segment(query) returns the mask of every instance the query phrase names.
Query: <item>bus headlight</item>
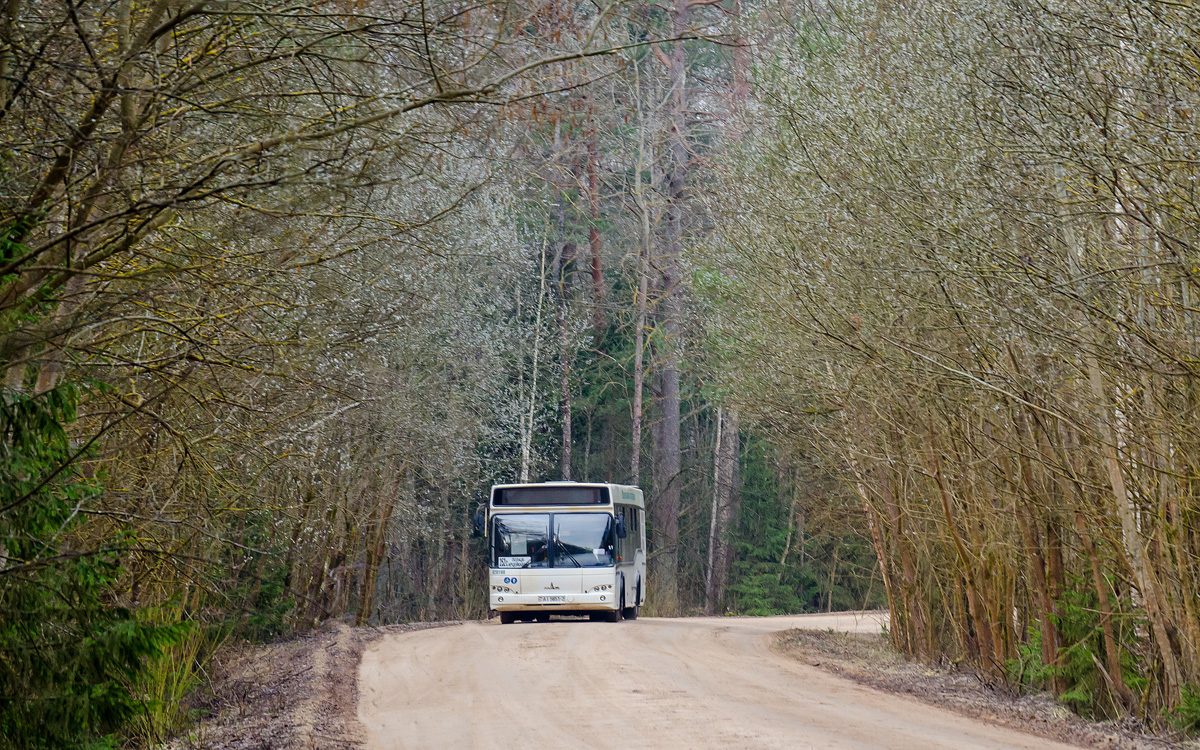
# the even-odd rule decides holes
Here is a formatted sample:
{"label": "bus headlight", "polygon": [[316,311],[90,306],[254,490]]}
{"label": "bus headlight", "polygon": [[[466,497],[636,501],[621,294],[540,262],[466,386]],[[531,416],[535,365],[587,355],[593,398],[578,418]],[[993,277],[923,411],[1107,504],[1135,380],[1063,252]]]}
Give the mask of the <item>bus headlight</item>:
{"label": "bus headlight", "polygon": [[595,592],[601,591],[605,591],[613,589],[613,584],[601,584],[593,587],[592,591]]}

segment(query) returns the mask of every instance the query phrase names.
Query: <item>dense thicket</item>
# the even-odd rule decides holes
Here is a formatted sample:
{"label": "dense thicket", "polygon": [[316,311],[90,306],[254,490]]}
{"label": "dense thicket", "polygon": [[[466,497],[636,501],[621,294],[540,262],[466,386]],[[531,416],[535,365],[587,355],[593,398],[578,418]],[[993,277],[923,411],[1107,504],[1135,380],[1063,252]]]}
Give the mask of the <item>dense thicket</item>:
{"label": "dense thicket", "polygon": [[743,408],[769,422],[784,440],[819,450],[842,472],[844,492],[866,515],[889,595],[893,642],[913,655],[964,659],[995,679],[1052,688],[1066,703],[1089,714],[1167,716],[1194,723],[1200,674],[1200,501],[1197,465],[1197,298],[1196,105],[1200,101],[1194,9],[1171,3],[862,3],[851,0],[788,16],[791,24],[762,49],[758,127],[734,160],[715,255],[726,271],[724,325],[737,358]]}
{"label": "dense thicket", "polygon": [[868,604],[882,600],[863,540],[819,492],[834,476],[804,451],[756,439],[714,380],[722,365],[704,331],[708,305],[694,297],[690,249],[712,228],[701,199],[713,182],[708,168],[735,90],[745,97],[745,60],[699,36],[721,37],[732,16],[703,4],[442,3],[394,1],[320,4],[17,0],[0,9],[0,361],[4,385],[0,439],[0,742],[27,747],[94,746],[134,737],[153,742],[176,730],[211,649],[228,637],[272,638],[337,616],[362,623],[484,615],[481,554],[469,538],[469,520],[491,482],[564,478],[641,482],[651,489],[654,603],[659,612],[774,612]]}

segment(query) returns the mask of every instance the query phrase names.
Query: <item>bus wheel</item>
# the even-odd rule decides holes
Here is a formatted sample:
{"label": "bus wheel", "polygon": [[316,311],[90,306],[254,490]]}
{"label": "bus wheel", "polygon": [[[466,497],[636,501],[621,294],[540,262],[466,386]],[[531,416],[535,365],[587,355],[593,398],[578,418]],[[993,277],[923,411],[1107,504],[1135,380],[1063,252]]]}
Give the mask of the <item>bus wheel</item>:
{"label": "bus wheel", "polygon": [[500,620],[501,624],[512,624],[515,620],[515,612],[500,612]]}
{"label": "bus wheel", "polygon": [[638,602],[640,599],[640,580],[635,594],[635,604],[631,607],[623,607],[622,612],[623,618],[627,620],[635,620],[638,618],[639,610]]}
{"label": "bus wheel", "polygon": [[607,621],[610,622],[615,623],[620,621],[624,610],[625,599],[624,592],[624,587],[622,582],[622,592],[620,598],[620,606],[615,610],[607,613]]}

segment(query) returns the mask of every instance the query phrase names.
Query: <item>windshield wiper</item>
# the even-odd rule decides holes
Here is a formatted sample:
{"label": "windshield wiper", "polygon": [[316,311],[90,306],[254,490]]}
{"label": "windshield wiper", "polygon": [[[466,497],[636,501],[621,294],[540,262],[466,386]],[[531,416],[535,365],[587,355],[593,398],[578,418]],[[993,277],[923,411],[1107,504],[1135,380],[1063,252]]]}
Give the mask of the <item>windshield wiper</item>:
{"label": "windshield wiper", "polygon": [[556,536],[554,540],[556,547],[561,550],[574,565],[578,568],[582,567],[581,563],[577,560],[574,557],[569,551],[564,543]]}

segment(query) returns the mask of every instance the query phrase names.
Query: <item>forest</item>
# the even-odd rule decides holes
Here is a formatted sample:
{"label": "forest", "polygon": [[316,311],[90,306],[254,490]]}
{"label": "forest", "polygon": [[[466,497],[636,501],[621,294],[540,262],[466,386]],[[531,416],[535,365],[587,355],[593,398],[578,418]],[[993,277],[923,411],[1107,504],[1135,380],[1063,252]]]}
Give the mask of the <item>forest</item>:
{"label": "forest", "polygon": [[1049,691],[1078,714],[1200,730],[1200,39],[1195,6],[1172,0],[729,0],[593,1],[326,0],[308,7],[274,0],[8,0],[0,13],[0,745],[19,749],[152,747],[183,730],[212,653],[227,643],[287,638],[334,619],[357,625],[486,617],[484,550],[470,523],[493,482],[566,480],[634,483],[646,489],[651,557],[646,615],[745,615],[887,608],[891,644],[914,659],[957,664],[1010,691]]}

